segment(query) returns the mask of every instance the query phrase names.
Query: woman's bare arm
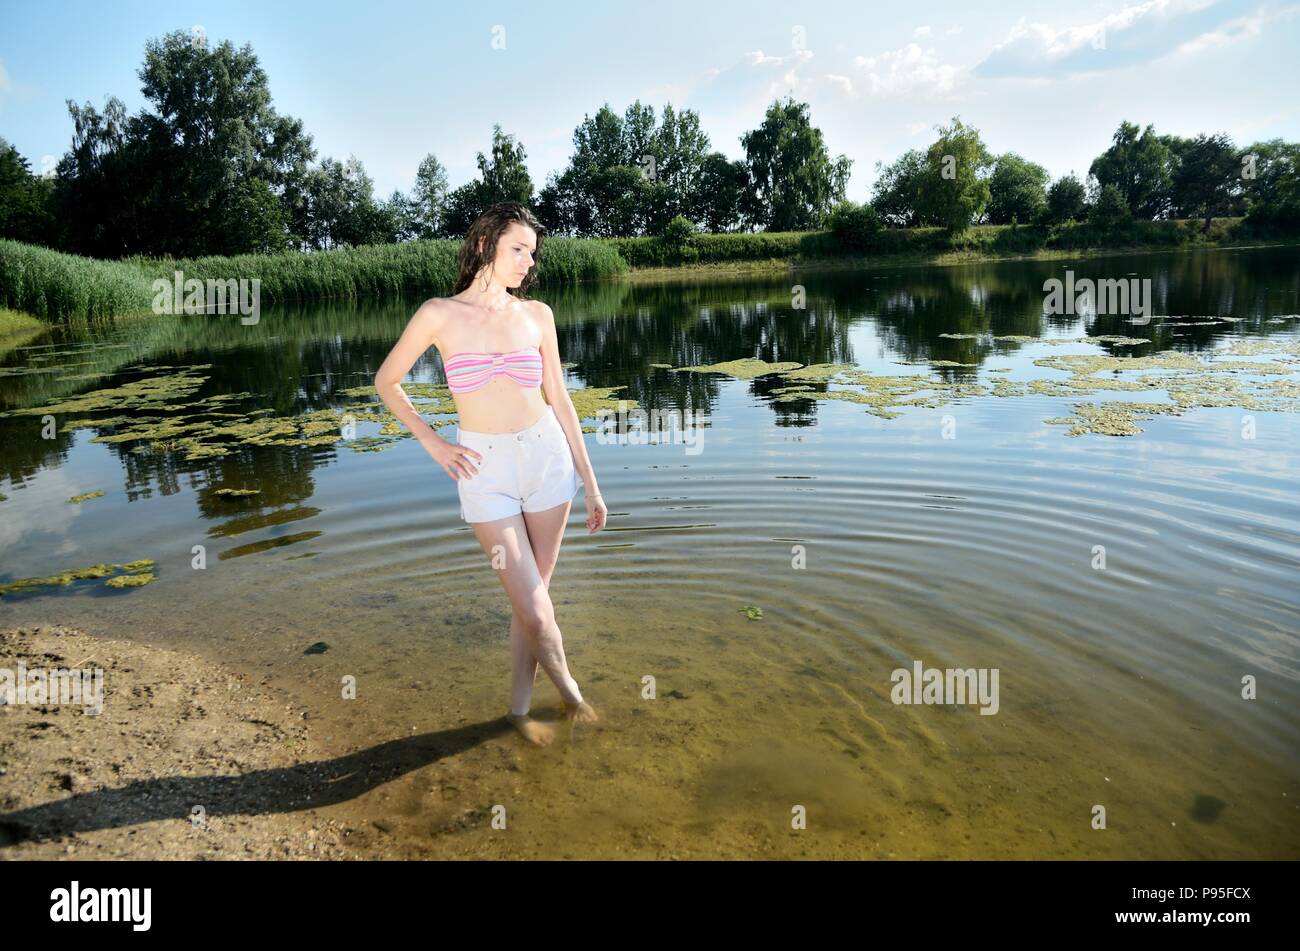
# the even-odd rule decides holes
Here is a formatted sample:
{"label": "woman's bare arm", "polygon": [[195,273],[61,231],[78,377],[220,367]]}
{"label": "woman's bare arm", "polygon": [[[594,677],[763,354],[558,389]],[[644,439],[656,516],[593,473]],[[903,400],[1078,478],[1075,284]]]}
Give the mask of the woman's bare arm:
{"label": "woman's bare arm", "polygon": [[416,361],[435,342],[437,329],[437,308],[433,301],[426,301],[413,315],[401,336],[380,367],[374,379],[374,386],[380,398],[397,419],[401,421],[426,448],[438,442],[446,442],[422,419],[400,384]]}
{"label": "woman's bare arm", "polygon": [[586,493],[591,496],[599,495],[599,489],[582,434],[580,421],[564,382],[564,375],[558,350],[558,342],[553,313],[548,304],[534,300],[534,308],[538,321],[542,325],[543,389],[547,401],[553,408],[570,446],[576,469],[584,484]]}

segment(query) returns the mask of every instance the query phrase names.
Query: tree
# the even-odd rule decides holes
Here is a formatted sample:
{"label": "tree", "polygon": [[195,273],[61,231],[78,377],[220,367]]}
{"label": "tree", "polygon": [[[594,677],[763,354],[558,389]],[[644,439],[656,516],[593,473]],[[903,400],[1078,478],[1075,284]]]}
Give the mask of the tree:
{"label": "tree", "polygon": [[1300,144],[1290,143],[1277,138],[1263,142],[1258,142],[1245,149],[1240,159],[1240,170],[1246,202],[1247,217],[1253,224],[1287,228],[1300,228]]}
{"label": "tree", "polygon": [[844,201],[837,204],[828,217],[828,228],[844,247],[858,251],[873,250],[883,228],[883,224],[876,209],[871,204],[859,205],[850,201]]}
{"label": "tree", "polygon": [[658,230],[671,218],[681,216],[693,221],[703,217],[703,208],[706,202],[703,186],[703,173],[711,142],[701,129],[699,115],[692,110],[675,111],[670,103],[665,105],[660,124],[652,134],[649,154],[654,157],[653,183],[661,187],[651,198],[653,203],[648,225],[651,230]]}
{"label": "tree", "polygon": [[1161,217],[1169,211],[1172,155],[1166,142],[1155,134],[1153,126],[1149,125],[1140,133],[1137,125],[1123,120],[1113,138],[1113,144],[1091,164],[1089,174],[1095,176],[1101,187],[1112,185],[1118,189],[1134,216],[1146,219]]}
{"label": "tree", "polygon": [[925,169],[920,179],[918,210],[922,216],[934,219],[953,232],[963,231],[982,214],[989,200],[991,190],[985,174],[993,161],[975,128],[964,125],[958,117],[954,117],[950,126],[938,128],[939,138],[928,149]]}
{"label": "tree", "polygon": [[88,102],[82,107],[70,100],[65,102],[74,125],[71,148],[58,162],[51,197],[51,209],[59,230],[57,244],[68,250],[91,256],[118,256],[141,248],[146,234],[142,192],[147,171],[141,147],[129,137],[125,105],[115,97],[108,97],[102,114]]}
{"label": "tree", "polygon": [[742,218],[742,198],[749,188],[748,170],[745,162],[738,160],[732,161],[720,152],[711,152],[705,159],[701,168],[699,184],[700,195],[697,201],[699,220],[707,232],[716,233],[732,231],[740,225]]}
{"label": "tree", "polygon": [[1006,224],[1014,221],[1024,224],[1034,220],[1046,209],[1046,187],[1049,177],[1046,169],[1013,153],[1007,153],[997,158],[988,182],[989,198],[986,213],[989,222],[993,224]]}
{"label": "tree", "polygon": [[448,194],[444,202],[439,231],[441,237],[458,238],[464,235],[477,217],[493,204],[504,201],[517,201],[530,207],[534,204],[532,180],[524,163],[526,156],[523,146],[511,135],[504,133],[499,124],[494,124],[490,156],[478,151],[479,177],[461,186]]}
{"label": "tree", "polygon": [[573,134],[574,151],[565,170],[551,177],[540,195],[537,208],[540,219],[557,233],[587,236],[658,234],[675,215],[701,221],[710,215],[716,197],[710,194],[705,180],[709,140],[701,131],[699,115],[690,110],[675,111],[669,103],[658,126],[653,109],[637,100],[620,117],[605,103],[594,117],[586,115]]}
{"label": "tree", "polygon": [[29,162],[4,138],[0,136],[0,237],[31,243],[47,243],[53,237],[53,220],[49,212],[49,201],[52,185],[49,179],[31,175]]}
{"label": "tree", "polygon": [[446,171],[435,155],[429,153],[421,162],[417,170],[414,187],[409,198],[398,204],[396,193],[390,203],[399,208],[405,221],[404,230],[411,238],[422,239],[434,238],[439,234],[447,200],[448,186]]}
{"label": "tree", "polygon": [[131,133],[144,143],[151,225],[150,250],[177,254],[238,253],[264,244],[261,232],[250,236],[240,215],[251,205],[262,206],[260,183],[280,197],[291,183],[298,187],[315,152],[299,121],[278,115],[273,107],[266,75],[248,44],[237,50],[228,40],[211,48],[179,30],[146,43],[145,62],[139,73],[145,98],[154,106],[154,112],[142,112],[132,122]]}
{"label": "tree", "polygon": [[1126,228],[1132,223],[1133,217],[1132,212],[1124,195],[1116,185],[1112,184],[1100,185],[1095,199],[1089,209],[1089,222],[1108,234],[1113,234]]}
{"label": "tree", "polygon": [[373,198],[373,184],[360,161],[353,156],[343,163],[327,157],[308,174],[306,190],[308,214],[307,221],[307,242],[309,247],[322,250],[331,248],[390,242],[395,240],[398,224],[392,217],[391,209],[380,207]]}
{"label": "tree", "polygon": [[1239,174],[1241,167],[1236,149],[1228,135],[1219,133],[1209,136],[1202,134],[1191,140],[1185,140],[1178,150],[1178,159],[1172,179],[1171,202],[1180,217],[1205,217],[1204,230],[1208,231],[1214,216],[1227,214],[1240,186]]}
{"label": "tree", "polygon": [[1047,218],[1052,223],[1062,223],[1074,220],[1082,220],[1086,214],[1086,194],[1084,186],[1072,172],[1070,175],[1062,177],[1052,184],[1047,193]]}
{"label": "tree", "polygon": [[919,210],[920,194],[920,181],[926,170],[927,155],[919,150],[909,150],[888,167],[876,162],[877,177],[870,204],[886,222],[899,227],[912,227],[933,222],[922,221]]}
{"label": "tree", "polygon": [[485,203],[484,207],[503,201],[517,201],[529,207],[533,204],[533,184],[525,164],[526,152],[514,136],[503,133],[500,124],[494,124],[490,157],[479,151],[477,155],[481,186],[481,200]]}
{"label": "tree", "polygon": [[753,190],[747,197],[745,211],[753,221],[770,231],[814,230],[822,227],[831,208],[844,198],[852,160],[843,155],[831,160],[825,147],[821,131],[809,123],[807,103],[795,104],[791,98],[784,103],[774,102],[767,110],[764,121],[758,129],[744,134],[742,140]]}

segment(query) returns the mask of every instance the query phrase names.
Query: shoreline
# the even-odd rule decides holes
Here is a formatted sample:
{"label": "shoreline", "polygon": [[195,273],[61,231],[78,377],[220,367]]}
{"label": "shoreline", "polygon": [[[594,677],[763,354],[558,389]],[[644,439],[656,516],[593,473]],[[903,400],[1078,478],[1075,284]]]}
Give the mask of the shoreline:
{"label": "shoreline", "polygon": [[0,860],[103,859],[355,859],[381,857],[374,848],[356,849],[358,825],[331,818],[302,802],[330,781],[332,755],[318,744],[301,714],[271,689],[192,654],[134,641],[96,637],[80,629],[55,624],[0,629],[0,669],[70,668],[103,671],[103,709],[97,716],[84,712],[80,703],[22,703],[0,706],[6,727],[0,738]]}
{"label": "shoreline", "polygon": [[877,270],[905,267],[953,267],[973,264],[1098,258],[1137,255],[1207,251],[1245,251],[1292,247],[1300,248],[1300,239],[1244,244],[1170,246],[1152,246],[1070,249],[1041,249],[1031,252],[991,253],[983,251],[952,251],[935,254],[917,254],[884,256],[817,258],[811,259],[783,258],[748,261],[711,262],[659,267],[633,267],[626,274],[609,280],[633,283],[640,281],[652,282],[676,278],[741,275],[749,273],[769,274],[778,272],[854,270]]}

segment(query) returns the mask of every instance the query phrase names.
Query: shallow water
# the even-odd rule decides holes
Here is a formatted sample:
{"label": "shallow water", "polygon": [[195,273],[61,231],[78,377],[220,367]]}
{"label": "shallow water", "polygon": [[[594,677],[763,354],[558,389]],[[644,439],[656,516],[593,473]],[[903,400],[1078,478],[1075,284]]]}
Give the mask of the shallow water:
{"label": "shallow water", "polygon": [[[882,375],[920,374],[951,383],[1068,379],[1033,360],[1067,354],[1208,354],[1242,340],[1295,344],[1300,328],[1300,250],[1279,249],[696,280],[541,293],[555,310],[571,388],[610,387],[643,407],[707,413],[701,451],[586,438],[611,516],[606,531],[589,537],[579,494],[551,589],[572,670],[603,721],[564,729],[554,747],[533,750],[494,723],[507,706],[509,602],[458,511],[455,484],[408,438],[375,453],[335,445],[245,447],[207,460],[89,441],[103,426],[40,438],[40,415],[1,417],[0,584],[103,562],[156,559],[156,581],[120,591],[93,580],[0,599],[0,624],[64,622],[101,634],[185,647],[264,677],[305,708],[338,755],[400,741],[366,795],[328,811],[383,823],[374,844],[406,855],[1300,858],[1299,666],[1300,416],[1220,405],[1142,419],[1137,436],[1071,435],[1046,419],[1071,415],[1073,403],[1153,399],[1147,394],[965,396],[884,419],[847,400],[777,400],[783,376],[748,379],[664,369],[751,358],[803,364],[846,363]],[[207,363],[197,396],[255,393],[231,406],[286,416],[343,404],[339,390],[367,384],[409,317],[410,304],[265,309],[256,327],[225,317],[164,318],[29,343],[0,360],[0,404],[8,411]],[[1078,276],[1152,278],[1155,314],[1198,317],[1134,327],[1121,317],[1043,316],[1043,282],[1071,267]],[[923,667],[997,669],[999,708],[892,702],[891,671]],[[1142,347],[1047,340],[1101,335],[1150,338]],[[553,714],[558,696],[540,673],[533,711]],[[432,350],[413,378],[444,382]],[[340,699],[340,678],[356,676],[357,700]],[[254,497],[219,497],[220,486],[261,489]],[[1258,700],[1241,699],[1244,676],[1257,678]],[[806,310],[790,306],[795,281],[807,290]],[[490,828],[493,805],[504,806],[507,830]],[[207,568],[193,569],[193,546],[206,546]],[[107,494],[74,505],[68,497],[100,488]],[[1294,350],[1284,378],[1300,382]],[[70,368],[16,376],[2,370]]]}

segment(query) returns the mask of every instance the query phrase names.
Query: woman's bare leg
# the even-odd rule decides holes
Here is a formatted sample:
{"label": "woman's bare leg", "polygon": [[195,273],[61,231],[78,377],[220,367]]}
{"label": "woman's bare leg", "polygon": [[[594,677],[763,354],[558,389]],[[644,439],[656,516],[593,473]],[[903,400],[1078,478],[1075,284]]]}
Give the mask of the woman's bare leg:
{"label": "woman's bare leg", "polygon": [[[523,513],[535,561],[544,585],[549,592],[549,584],[557,562],[572,502],[566,501],[560,505],[540,512]],[[575,702],[566,697],[562,702],[566,715],[582,721],[593,721],[597,719],[596,712],[581,698],[580,691]],[[562,638],[556,626],[554,646],[559,662],[567,671],[567,659],[564,654]],[[530,698],[534,672],[527,680]],[[511,712],[528,708],[516,706]]]}
{"label": "woman's bare leg", "polygon": [[512,708],[509,718],[532,742],[549,743],[553,737],[543,725],[525,716],[538,662],[554,682],[564,701],[566,711],[590,710],[583,701],[577,684],[569,672],[548,588],[557,558],[570,502],[544,512],[522,514],[490,522],[472,523],[476,536],[495,567],[512,604]]}

